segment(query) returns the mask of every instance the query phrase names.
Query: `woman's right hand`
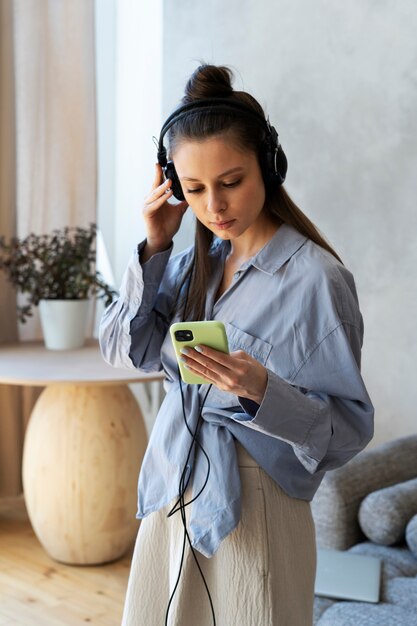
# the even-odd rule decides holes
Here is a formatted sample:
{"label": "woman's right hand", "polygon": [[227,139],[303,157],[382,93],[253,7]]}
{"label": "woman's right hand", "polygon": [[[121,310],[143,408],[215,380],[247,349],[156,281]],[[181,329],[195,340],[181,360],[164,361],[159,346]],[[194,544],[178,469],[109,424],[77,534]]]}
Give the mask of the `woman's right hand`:
{"label": "woman's right hand", "polygon": [[163,181],[163,175],[162,168],[159,164],[155,164],[155,177],[151,191],[145,198],[145,203],[143,209],[143,217],[145,222],[147,234],[147,240],[146,245],[142,252],[142,262],[147,260],[154,254],[166,250],[171,244],[173,237],[179,229],[184,214],[188,206],[187,202],[183,201],[179,203],[172,204],[167,201],[172,197],[171,187],[172,183],[170,179]]}

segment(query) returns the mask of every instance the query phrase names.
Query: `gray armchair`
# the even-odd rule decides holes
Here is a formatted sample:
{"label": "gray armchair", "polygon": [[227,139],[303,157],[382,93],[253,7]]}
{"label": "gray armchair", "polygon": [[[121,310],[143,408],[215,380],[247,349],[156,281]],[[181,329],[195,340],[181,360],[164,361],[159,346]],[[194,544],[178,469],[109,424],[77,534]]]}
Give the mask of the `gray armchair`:
{"label": "gray armchair", "polygon": [[[312,502],[312,511],[315,522],[318,547],[342,550],[379,557],[382,561],[381,599],[379,604],[338,601],[316,597],[314,625],[321,626],[417,626],[417,556],[409,550],[404,538],[394,545],[380,545],[371,541],[363,534],[358,519],[362,503],[369,494],[397,485],[399,490],[404,482],[417,478],[417,435],[411,435],[365,450],[340,469],[328,472]],[[396,512],[387,502],[386,513],[394,516]],[[403,517],[407,518],[407,511],[402,511]],[[375,524],[380,523],[379,519],[375,516]],[[414,514],[410,508],[410,518]]]}

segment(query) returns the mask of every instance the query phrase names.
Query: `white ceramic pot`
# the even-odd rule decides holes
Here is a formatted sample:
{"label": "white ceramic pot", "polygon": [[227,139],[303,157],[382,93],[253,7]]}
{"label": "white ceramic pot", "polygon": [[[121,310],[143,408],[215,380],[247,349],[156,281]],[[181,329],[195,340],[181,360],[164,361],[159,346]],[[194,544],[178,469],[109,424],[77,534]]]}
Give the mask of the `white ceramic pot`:
{"label": "white ceramic pot", "polygon": [[78,348],[84,345],[85,341],[89,304],[90,300],[41,300],[39,304],[41,324],[46,348],[53,350],[61,350]]}

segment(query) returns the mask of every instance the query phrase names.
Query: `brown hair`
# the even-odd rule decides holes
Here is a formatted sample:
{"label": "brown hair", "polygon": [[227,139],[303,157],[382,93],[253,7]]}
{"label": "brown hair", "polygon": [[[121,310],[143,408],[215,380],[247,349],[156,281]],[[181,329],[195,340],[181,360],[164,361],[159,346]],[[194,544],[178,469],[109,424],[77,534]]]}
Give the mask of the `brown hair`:
{"label": "brown hair", "polygon": [[[226,133],[230,134],[238,147],[251,150],[260,157],[265,134],[260,124],[248,115],[238,115],[213,109],[209,115],[194,108],[184,117],[176,122],[167,133],[171,158],[177,146],[185,140],[199,140]],[[195,70],[186,84],[184,96],[181,101],[182,105],[191,103],[197,99],[218,97],[227,98],[244,104],[265,117],[264,111],[255,98],[246,92],[232,90],[233,73],[229,67],[203,64]],[[206,293],[211,270],[209,252],[213,239],[213,233],[197,220],[196,225],[194,258],[184,311],[183,320],[204,319]],[[342,262],[340,258],[319,232],[317,228],[292,200],[282,185],[265,185],[266,197],[264,209],[278,225],[286,223],[332,254],[337,259]]]}

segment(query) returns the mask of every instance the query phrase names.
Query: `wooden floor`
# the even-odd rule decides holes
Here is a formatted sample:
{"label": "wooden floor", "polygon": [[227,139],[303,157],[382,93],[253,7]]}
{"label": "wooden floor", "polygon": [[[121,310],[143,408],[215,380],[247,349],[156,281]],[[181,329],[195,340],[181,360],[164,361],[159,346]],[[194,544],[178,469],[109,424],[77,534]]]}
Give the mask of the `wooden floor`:
{"label": "wooden floor", "polygon": [[124,599],[130,564],[131,552],[117,562],[100,566],[68,566],[56,562],[47,555],[38,541],[29,523],[22,498],[16,499],[0,499],[0,626],[84,626],[88,624],[104,626],[120,626]]}

